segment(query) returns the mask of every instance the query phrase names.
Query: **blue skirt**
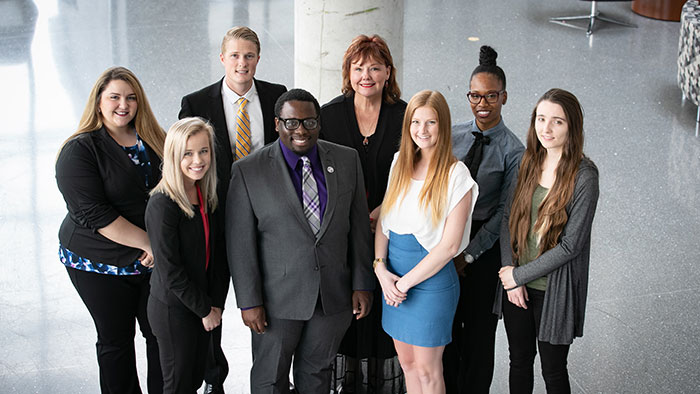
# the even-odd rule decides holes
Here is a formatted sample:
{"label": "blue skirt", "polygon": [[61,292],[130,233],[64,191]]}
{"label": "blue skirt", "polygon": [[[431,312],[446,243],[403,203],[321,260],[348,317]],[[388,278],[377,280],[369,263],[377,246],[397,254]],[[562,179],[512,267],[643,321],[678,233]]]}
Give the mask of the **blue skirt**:
{"label": "blue skirt", "polygon": [[[437,273],[409,290],[406,299],[397,307],[390,306],[383,302],[382,317],[382,325],[387,334],[396,340],[416,346],[431,347],[444,346],[451,342],[452,325],[459,297],[459,280],[452,260]],[[419,243],[412,234],[397,234],[390,231],[388,250],[387,269],[399,276],[403,276],[420,262],[429,253]]]}

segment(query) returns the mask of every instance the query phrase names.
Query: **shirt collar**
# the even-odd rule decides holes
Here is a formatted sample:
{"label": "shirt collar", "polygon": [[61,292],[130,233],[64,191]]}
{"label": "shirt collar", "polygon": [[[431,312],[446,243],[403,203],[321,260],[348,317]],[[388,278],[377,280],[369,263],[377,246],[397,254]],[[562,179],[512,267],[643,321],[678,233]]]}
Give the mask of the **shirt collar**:
{"label": "shirt collar", "polygon": [[[288,166],[293,170],[295,170],[299,161],[301,160],[301,156],[293,152],[284,145],[280,139],[279,144],[281,148],[284,158]],[[317,145],[314,145],[311,149],[306,155],[310,160],[312,168],[320,168],[320,157],[319,157]]]}
{"label": "shirt collar", "polygon": [[482,132],[484,136],[488,136],[491,138],[497,137],[503,133],[506,127],[503,121],[502,115],[499,123],[495,126],[487,130],[483,131],[478,128],[476,121],[472,122],[472,132]]}
{"label": "shirt collar", "polygon": [[244,95],[240,96],[229,87],[226,83],[225,78],[222,84],[222,95],[231,103],[235,104],[239,98],[243,97],[250,102],[254,102],[257,96],[258,96],[256,86],[254,80],[250,88]]}

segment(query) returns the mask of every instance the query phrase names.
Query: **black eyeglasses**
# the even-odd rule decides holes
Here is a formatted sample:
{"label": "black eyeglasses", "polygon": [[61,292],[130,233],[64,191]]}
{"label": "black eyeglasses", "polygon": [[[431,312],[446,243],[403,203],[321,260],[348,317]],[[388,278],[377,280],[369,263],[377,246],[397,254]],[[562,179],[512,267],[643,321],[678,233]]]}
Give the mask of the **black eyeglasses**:
{"label": "black eyeglasses", "polygon": [[315,130],[318,126],[318,117],[314,118],[307,118],[303,119],[291,118],[286,119],[279,117],[277,118],[283,122],[286,129],[291,130],[297,130],[302,123],[306,130]]}
{"label": "black eyeglasses", "polygon": [[473,104],[478,104],[483,97],[488,103],[493,104],[498,101],[499,97],[505,90],[500,91],[493,91],[489,92],[484,95],[480,95],[472,92],[468,92],[467,95],[468,100]]}

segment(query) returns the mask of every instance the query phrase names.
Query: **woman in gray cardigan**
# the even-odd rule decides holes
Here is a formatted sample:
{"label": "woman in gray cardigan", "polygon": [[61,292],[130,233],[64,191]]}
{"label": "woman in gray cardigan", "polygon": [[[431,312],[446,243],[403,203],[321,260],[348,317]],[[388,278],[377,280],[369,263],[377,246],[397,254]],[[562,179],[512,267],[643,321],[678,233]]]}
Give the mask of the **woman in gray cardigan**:
{"label": "woman in gray cardigan", "polygon": [[574,337],[582,336],[588,280],[591,228],[598,198],[598,172],[594,163],[583,154],[583,115],[579,102],[573,94],[560,89],[551,89],[541,97],[532,113],[527,139],[527,147],[521,162],[518,181],[505,208],[501,234],[502,267],[499,273],[501,282],[493,312],[503,315],[509,344],[510,358],[509,384],[511,393],[532,393],[534,358],[539,348],[543,376],[548,393],[570,393],[567,365],[568,351]]}

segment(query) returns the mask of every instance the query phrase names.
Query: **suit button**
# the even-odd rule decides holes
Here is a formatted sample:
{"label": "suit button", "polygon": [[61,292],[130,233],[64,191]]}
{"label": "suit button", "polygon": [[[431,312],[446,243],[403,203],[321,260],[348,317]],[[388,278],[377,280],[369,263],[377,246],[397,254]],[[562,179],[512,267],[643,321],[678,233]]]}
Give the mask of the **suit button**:
{"label": "suit button", "polygon": [[318,271],[319,269],[318,265],[317,267],[316,265],[314,268],[315,271]]}

